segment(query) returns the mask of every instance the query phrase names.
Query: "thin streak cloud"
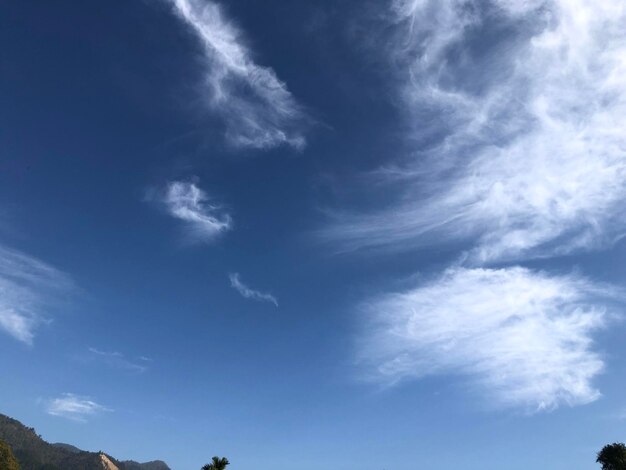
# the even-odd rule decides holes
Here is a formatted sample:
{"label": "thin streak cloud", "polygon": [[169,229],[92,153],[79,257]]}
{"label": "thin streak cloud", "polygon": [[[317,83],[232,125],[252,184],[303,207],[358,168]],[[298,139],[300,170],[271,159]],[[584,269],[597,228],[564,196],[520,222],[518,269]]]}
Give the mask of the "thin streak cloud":
{"label": "thin streak cloud", "polygon": [[51,266],[37,259],[19,251],[0,246],[0,329],[20,341],[29,345],[33,343],[38,326],[51,320],[46,313],[46,308],[56,301],[59,295],[72,289],[72,283],[68,276]]}
{"label": "thin streak cloud", "polygon": [[46,406],[46,412],[51,415],[61,417],[79,422],[86,422],[88,418],[95,416],[104,412],[110,412],[112,410],[94,401],[90,398],[69,393],[63,393],[60,397],[48,400]]}
{"label": "thin streak cloud", "polygon": [[161,201],[169,214],[185,223],[187,237],[193,241],[203,241],[208,242],[213,241],[216,237],[232,228],[232,220],[230,215],[224,212],[218,204],[211,203],[209,195],[195,184],[188,182],[175,181],[168,184]]}
{"label": "thin streak cloud", "polygon": [[133,361],[125,357],[125,355],[116,351],[104,351],[91,347],[88,350],[92,359],[99,361],[110,367],[137,373],[142,373],[146,371],[148,367],[144,364],[148,361],[142,357],[138,358],[138,361]]}
{"label": "thin streak cloud", "polygon": [[232,287],[242,296],[249,299],[273,303],[278,308],[278,300],[272,295],[268,293],[264,293],[249,287],[242,282],[238,273],[230,273],[229,276],[230,282]]}
{"label": "thin streak cloud", "polygon": [[400,293],[376,296],[363,306],[369,320],[361,344],[361,357],[375,380],[390,384],[431,375],[463,375],[479,396],[487,397],[490,406],[523,408],[531,412],[554,409],[561,405],[573,406],[592,402],[601,395],[592,382],[604,367],[602,357],[593,347],[592,334],[607,323],[607,307],[619,293],[578,276],[551,276],[519,267],[500,269],[477,269],[451,268],[438,278]]}
{"label": "thin streak cloud", "polygon": [[206,67],[207,105],[222,116],[226,123],[226,138],[233,146],[260,149],[276,147],[285,144],[300,150],[307,143],[303,133],[309,120],[284,83],[279,79],[271,68],[258,65],[251,58],[252,54],[245,44],[242,33],[225,15],[221,6],[211,1],[199,0],[171,0],[177,15],[193,32],[203,45]]}

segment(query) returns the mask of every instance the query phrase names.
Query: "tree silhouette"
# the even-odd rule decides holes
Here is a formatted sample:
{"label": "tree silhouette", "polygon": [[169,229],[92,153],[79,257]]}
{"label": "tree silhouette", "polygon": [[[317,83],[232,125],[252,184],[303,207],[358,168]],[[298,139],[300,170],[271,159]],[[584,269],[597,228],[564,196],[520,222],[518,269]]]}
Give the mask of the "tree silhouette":
{"label": "tree silhouette", "polygon": [[615,443],[604,446],[602,450],[598,453],[596,462],[602,464],[602,470],[626,470],[626,445],[622,443]]}
{"label": "tree silhouette", "polygon": [[212,459],[212,463],[204,465],[201,470],[225,470],[226,466],[230,463],[227,458],[220,458],[216,456],[215,455]]}

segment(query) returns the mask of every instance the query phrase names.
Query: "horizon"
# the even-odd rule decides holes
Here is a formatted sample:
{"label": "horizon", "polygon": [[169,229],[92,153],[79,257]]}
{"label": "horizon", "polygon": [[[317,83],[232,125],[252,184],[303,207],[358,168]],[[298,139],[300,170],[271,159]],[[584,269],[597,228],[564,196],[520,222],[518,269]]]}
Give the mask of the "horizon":
{"label": "horizon", "polygon": [[626,294],[626,5],[622,0],[397,0],[353,2],[166,0],[122,2],[7,2],[0,7],[0,91],[0,330],[0,412],[36,429],[45,439],[140,462],[163,460],[174,470],[200,469],[213,455],[227,456],[232,469],[251,470],[266,461],[276,470],[311,470],[327,465],[340,470],[446,468],[509,470],[594,468],[595,454],[606,444],[626,440],[624,309]]}

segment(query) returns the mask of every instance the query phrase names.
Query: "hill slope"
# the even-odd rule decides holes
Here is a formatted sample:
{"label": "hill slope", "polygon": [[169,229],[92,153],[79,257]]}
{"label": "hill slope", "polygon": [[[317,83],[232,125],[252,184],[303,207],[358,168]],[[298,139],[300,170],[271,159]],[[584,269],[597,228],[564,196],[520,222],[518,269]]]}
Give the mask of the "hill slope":
{"label": "hill slope", "polygon": [[84,451],[67,444],[49,444],[38,435],[33,428],[28,428],[18,421],[4,415],[0,414],[0,440],[9,445],[20,465],[21,470],[171,470],[164,462],[158,461],[143,463],[129,461],[121,462],[102,452],[97,453]]}

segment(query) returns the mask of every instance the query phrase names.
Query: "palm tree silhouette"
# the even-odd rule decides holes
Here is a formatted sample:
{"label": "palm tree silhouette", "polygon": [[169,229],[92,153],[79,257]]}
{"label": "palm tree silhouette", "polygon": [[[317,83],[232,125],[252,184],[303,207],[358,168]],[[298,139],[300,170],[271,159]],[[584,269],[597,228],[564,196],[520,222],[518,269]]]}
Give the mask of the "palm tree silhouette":
{"label": "palm tree silhouette", "polygon": [[212,459],[212,463],[204,465],[201,470],[225,470],[226,466],[230,463],[227,458],[220,458],[216,456],[215,455]]}

